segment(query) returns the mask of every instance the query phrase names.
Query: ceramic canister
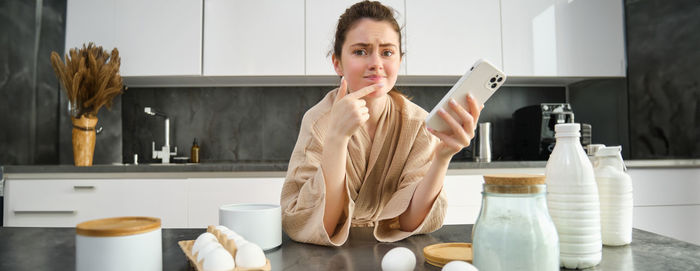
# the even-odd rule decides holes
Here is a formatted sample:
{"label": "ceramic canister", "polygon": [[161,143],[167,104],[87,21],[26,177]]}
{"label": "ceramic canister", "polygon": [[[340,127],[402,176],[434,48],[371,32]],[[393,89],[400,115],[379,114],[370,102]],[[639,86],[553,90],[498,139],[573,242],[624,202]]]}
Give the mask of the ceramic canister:
{"label": "ceramic canister", "polygon": [[219,224],[227,227],[240,235],[248,241],[255,243],[264,250],[268,250],[280,246],[282,242],[281,215],[281,209],[280,205],[272,204],[230,204],[219,207]]}
{"label": "ceramic canister", "polygon": [[161,222],[159,218],[145,217],[114,217],[83,222],[76,226],[76,270],[80,271],[95,270],[109,271],[138,270],[162,270],[162,255]]}

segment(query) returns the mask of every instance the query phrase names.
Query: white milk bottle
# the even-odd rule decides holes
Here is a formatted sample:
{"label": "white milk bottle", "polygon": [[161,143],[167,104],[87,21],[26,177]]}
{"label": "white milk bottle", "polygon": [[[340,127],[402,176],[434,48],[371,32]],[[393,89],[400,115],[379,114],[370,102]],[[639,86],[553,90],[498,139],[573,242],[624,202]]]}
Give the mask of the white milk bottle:
{"label": "white milk bottle", "polygon": [[571,269],[581,269],[595,266],[600,263],[602,256],[602,249],[600,225],[600,210],[598,188],[595,179],[593,168],[580,143],[580,124],[576,123],[555,124],[555,132],[556,144],[546,165],[547,203],[550,215],[556,227],[559,237],[561,266]]}
{"label": "white milk bottle", "polygon": [[625,171],[626,169],[621,154],[621,146],[599,148],[595,155],[596,161],[594,166],[595,176],[598,187],[600,202],[602,243],[605,245],[616,246],[630,244],[632,235],[633,191],[631,178]]}

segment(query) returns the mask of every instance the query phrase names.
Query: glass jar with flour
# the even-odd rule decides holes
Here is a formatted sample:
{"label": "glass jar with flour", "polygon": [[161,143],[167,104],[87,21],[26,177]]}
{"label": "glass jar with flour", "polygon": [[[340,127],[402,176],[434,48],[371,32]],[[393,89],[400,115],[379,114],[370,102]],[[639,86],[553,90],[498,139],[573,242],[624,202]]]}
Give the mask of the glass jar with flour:
{"label": "glass jar with flour", "polygon": [[545,177],[541,175],[504,174],[502,175],[488,175],[484,176],[482,207],[473,231],[473,263],[480,270],[536,270],[540,271],[553,270],[559,270],[559,244],[556,229],[548,213],[546,195]]}

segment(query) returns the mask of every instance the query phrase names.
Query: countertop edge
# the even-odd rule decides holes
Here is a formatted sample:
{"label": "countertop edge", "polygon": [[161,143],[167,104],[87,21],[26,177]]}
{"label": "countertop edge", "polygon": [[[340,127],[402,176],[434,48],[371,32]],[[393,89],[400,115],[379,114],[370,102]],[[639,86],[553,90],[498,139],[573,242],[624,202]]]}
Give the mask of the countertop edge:
{"label": "countertop edge", "polygon": [[[26,179],[35,178],[45,178],[48,173],[53,177],[62,178],[70,178],[80,174],[80,178],[146,178],[151,179],[158,178],[181,179],[190,178],[225,178],[248,177],[254,178],[275,177],[285,177],[287,168],[287,162],[243,163],[214,163],[171,165],[95,165],[91,167],[76,167],[72,165],[10,165],[0,166],[0,172],[3,180],[9,177]],[[516,161],[481,163],[460,161],[450,163],[447,175],[479,175],[485,173],[494,173],[509,172],[542,174],[546,165],[546,161]],[[631,160],[625,161],[627,168],[700,168],[700,159],[673,159],[669,160]]]}

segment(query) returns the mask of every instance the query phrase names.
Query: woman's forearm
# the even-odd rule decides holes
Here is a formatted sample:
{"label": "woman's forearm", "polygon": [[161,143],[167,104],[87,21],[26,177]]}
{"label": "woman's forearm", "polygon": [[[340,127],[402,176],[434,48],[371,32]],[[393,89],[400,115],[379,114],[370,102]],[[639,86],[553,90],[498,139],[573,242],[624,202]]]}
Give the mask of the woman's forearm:
{"label": "woman's forearm", "polygon": [[344,207],[348,202],[345,180],[346,170],[347,149],[349,138],[333,136],[328,135],[324,141],[321,166],[325,182],[325,205],[323,221],[325,229],[329,236],[333,234],[341,216]]}
{"label": "woman's forearm", "polygon": [[420,225],[427,215],[443,187],[445,175],[451,158],[440,158],[436,155],[427,173],[419,183],[414,193],[410,203],[406,211],[399,216],[399,222],[402,231],[412,232]]}

